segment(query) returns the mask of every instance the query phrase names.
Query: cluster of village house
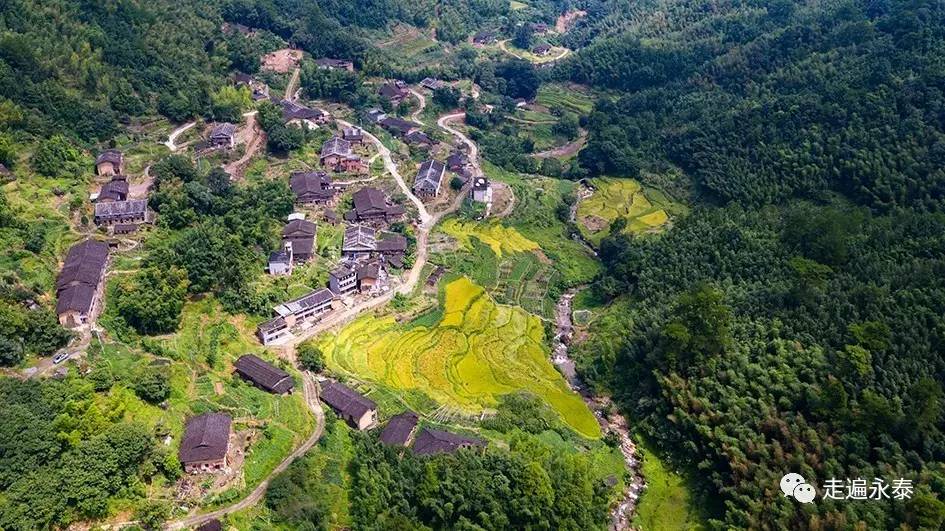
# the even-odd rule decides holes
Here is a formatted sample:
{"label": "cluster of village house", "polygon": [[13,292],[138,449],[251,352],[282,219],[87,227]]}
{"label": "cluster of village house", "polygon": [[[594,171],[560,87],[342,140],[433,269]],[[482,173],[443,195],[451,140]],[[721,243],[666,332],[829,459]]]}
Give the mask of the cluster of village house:
{"label": "cluster of village house", "polygon": [[[402,268],[407,245],[404,236],[384,231],[390,223],[402,219],[406,211],[377,188],[365,187],[353,194],[353,208],[342,215],[347,225],[344,232],[341,263],[329,275],[328,287],[274,307],[275,317],[259,326],[257,335],[265,345],[289,334],[292,327],[309,323],[331,309],[337,299],[352,292],[375,292],[386,283],[386,267]],[[71,247],[56,281],[57,311],[60,323],[71,328],[89,323],[101,298],[110,245],[90,238]],[[124,156],[119,150],[108,149],[96,158],[96,174],[109,178],[93,196],[96,224],[109,227],[115,235],[135,232],[140,224],[152,221],[146,198],[129,199],[129,184],[124,172]],[[213,412],[189,418],[179,449],[179,458],[186,473],[210,473],[228,470],[233,421],[228,414]],[[452,452],[460,448],[486,446],[482,440],[428,428],[417,431],[418,415],[408,411],[390,419],[379,438],[386,445],[409,447],[418,455]],[[316,238],[316,224],[295,213],[283,228],[283,247],[269,255],[269,274],[290,275],[295,264],[312,259]],[[326,382],[319,397],[352,427],[363,431],[378,425],[377,404],[339,382]],[[340,222],[332,208],[344,186],[334,185],[327,171],[293,172],[289,182],[299,204],[326,205],[325,222]],[[323,144],[319,160],[325,170],[359,173],[367,172],[367,166],[351,147],[363,143],[363,130],[350,126]],[[466,180],[472,177],[472,168],[464,152],[456,151],[444,162],[431,159],[421,163],[412,188],[417,196],[427,199],[439,196],[447,169]],[[253,355],[243,355],[234,364],[235,372],[261,389],[276,394],[291,393],[295,383],[288,373]],[[415,123],[389,116],[378,110],[369,111],[367,119],[414,146],[429,147],[436,143]],[[285,123],[315,127],[330,120],[328,113],[282,99]],[[212,148],[234,148],[236,126],[223,122],[212,127],[207,145]],[[392,82],[382,86],[379,93],[399,103],[409,92],[402,82]],[[247,76],[237,76],[236,81],[251,87],[254,100],[268,98],[268,87]],[[487,202],[488,181],[480,175],[473,182],[474,200]],[[317,64],[323,68],[353,69],[352,62],[322,58]],[[438,80],[426,79],[420,84],[433,91],[443,85]]]}
{"label": "cluster of village house", "polygon": [[[220,412],[209,412],[190,418],[187,422],[179,450],[179,459],[186,473],[193,474],[224,472],[228,470],[231,452],[232,420],[229,414]],[[430,428],[425,428],[416,433],[419,419],[415,413],[408,411],[390,418],[378,439],[387,446],[410,447],[416,455],[428,455],[453,452],[461,448],[484,447],[486,441]],[[320,399],[336,413],[338,417],[354,429],[367,430],[376,427],[379,423],[376,403],[340,382],[326,381],[321,385]],[[279,395],[291,394],[294,388],[294,380],[287,372],[253,355],[243,355],[234,364],[235,373],[262,390]]]}

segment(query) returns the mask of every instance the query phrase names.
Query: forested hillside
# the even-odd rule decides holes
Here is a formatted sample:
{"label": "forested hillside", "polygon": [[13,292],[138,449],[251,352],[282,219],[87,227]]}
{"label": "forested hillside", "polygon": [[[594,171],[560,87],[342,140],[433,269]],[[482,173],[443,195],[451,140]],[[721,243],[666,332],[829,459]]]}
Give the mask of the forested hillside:
{"label": "forested hillside", "polygon": [[[679,167],[692,178],[701,207],[659,238],[627,238],[617,224],[599,248],[606,269],[593,286],[597,294],[615,305],[582,349],[584,375],[618,395],[642,430],[681,464],[691,466],[709,501],[719,492],[718,523],[739,528],[887,528],[938,529],[945,518],[944,429],[945,331],[942,278],[945,271],[945,94],[945,10],[936,2],[857,2],[802,4],[787,2],[660,2],[634,3],[624,11],[596,6],[570,37],[587,46],[556,70],[554,76],[619,91],[615,97],[600,100],[586,123],[591,136],[579,159],[589,172],[633,176]],[[789,469],[822,483],[831,478],[914,478],[918,495],[906,502],[821,501],[803,510],[777,490],[778,479]]]}
{"label": "forested hillside", "polygon": [[[620,16],[627,30],[595,41],[559,69],[558,76],[627,92],[615,100],[604,100],[589,120],[590,142],[580,159],[590,170],[631,175],[665,157],[687,170],[704,190],[720,200],[755,205],[777,202],[790,197],[817,198],[827,190],[839,191],[860,203],[883,211],[901,206],[940,211],[945,197],[945,116],[943,112],[945,20],[940,2],[851,2],[807,5],[788,2],[642,2]],[[607,26],[618,13],[602,14],[598,25]]]}

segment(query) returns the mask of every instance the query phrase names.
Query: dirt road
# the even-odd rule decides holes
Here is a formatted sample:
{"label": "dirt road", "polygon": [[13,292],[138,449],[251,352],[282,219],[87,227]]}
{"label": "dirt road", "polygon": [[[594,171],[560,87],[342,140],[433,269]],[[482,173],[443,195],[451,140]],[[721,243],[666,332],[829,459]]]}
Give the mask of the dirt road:
{"label": "dirt road", "polygon": [[456,137],[468,147],[468,158],[474,169],[474,176],[483,175],[479,160],[479,149],[477,144],[470,139],[464,134],[458,130],[448,125],[448,122],[465,118],[465,111],[443,116],[439,118],[437,122],[438,126]]}
{"label": "dirt road", "polygon": [[564,58],[570,54],[571,50],[566,48],[562,48],[560,53],[554,57],[547,56],[534,59],[520,55],[507,48],[507,44],[512,39],[507,39],[498,42],[499,48],[504,52],[514,57],[525,60],[537,65],[554,62]]}
{"label": "dirt road", "polygon": [[243,115],[247,120],[246,129],[249,137],[244,154],[241,158],[224,166],[225,171],[230,174],[232,180],[241,180],[247,164],[258,151],[266,139],[266,135],[259,125],[257,118],[258,111],[251,111]]}
{"label": "dirt road", "polygon": [[171,152],[176,152],[179,148],[176,144],[176,139],[183,133],[196,125],[195,121],[183,125],[171,132],[167,141],[164,142],[163,145],[167,146]]}
{"label": "dirt road", "polygon": [[300,68],[296,67],[294,70],[286,87],[284,98],[289,101],[293,101],[296,99],[297,95],[296,89],[299,81],[300,73]]}
{"label": "dirt road", "polygon": [[587,138],[587,131],[581,130],[579,138],[573,141],[558,147],[543,151],[531,154],[530,156],[538,159],[551,158],[566,158],[576,155],[585,145]]}
{"label": "dirt road", "polygon": [[215,511],[192,516],[165,524],[165,529],[174,530],[198,526],[203,523],[253,506],[262,499],[272,478],[287,469],[293,462],[311,449],[321,437],[324,431],[325,423],[324,411],[318,400],[317,385],[309,372],[303,372],[303,393],[309,407],[315,416],[316,424],[314,431],[299,447],[288,456],[248,495],[237,503]]}

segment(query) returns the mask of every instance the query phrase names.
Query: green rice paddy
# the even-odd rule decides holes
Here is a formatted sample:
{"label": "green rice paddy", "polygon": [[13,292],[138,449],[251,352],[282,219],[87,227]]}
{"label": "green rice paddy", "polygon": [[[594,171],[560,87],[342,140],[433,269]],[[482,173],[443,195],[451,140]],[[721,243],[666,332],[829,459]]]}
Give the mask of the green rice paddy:
{"label": "green rice paddy", "polygon": [[562,377],[549,362],[543,327],[539,319],[518,307],[498,305],[482,288],[463,277],[446,284],[442,319],[434,326],[400,326],[393,316],[378,318],[368,316],[358,319],[337,333],[323,337],[319,344],[331,369],[402,392],[404,400],[409,406],[421,411],[430,404],[417,403],[416,395],[426,396],[442,406],[462,415],[477,415],[498,405],[500,396],[517,391],[527,391],[539,397],[560,415],[563,422],[585,437],[599,439],[601,432],[596,419],[578,395],[570,391]]}

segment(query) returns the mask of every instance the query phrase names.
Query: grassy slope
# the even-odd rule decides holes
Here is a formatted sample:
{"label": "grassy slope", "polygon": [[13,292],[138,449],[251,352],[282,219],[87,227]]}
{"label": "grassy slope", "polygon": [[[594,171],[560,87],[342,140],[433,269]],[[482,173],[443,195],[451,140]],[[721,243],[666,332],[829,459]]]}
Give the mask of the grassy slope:
{"label": "grassy slope", "polygon": [[647,486],[639,502],[633,524],[643,531],[682,530],[704,530],[704,519],[693,502],[685,477],[670,470],[664,462],[644,444],[639,444],[644,452],[642,471]]}

